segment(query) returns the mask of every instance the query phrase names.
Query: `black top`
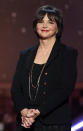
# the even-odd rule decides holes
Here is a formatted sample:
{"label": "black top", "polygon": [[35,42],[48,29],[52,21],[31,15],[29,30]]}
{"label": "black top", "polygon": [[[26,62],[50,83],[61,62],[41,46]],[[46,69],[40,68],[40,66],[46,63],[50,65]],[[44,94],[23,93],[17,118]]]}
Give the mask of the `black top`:
{"label": "black top", "polygon": [[[35,87],[37,85],[37,81],[41,71],[44,64],[38,64],[34,63],[32,73],[32,82]],[[30,86],[32,88],[30,88],[32,100],[32,104],[33,103],[35,99],[34,99],[36,94],[37,88],[38,87],[35,88],[31,86],[31,83]]]}

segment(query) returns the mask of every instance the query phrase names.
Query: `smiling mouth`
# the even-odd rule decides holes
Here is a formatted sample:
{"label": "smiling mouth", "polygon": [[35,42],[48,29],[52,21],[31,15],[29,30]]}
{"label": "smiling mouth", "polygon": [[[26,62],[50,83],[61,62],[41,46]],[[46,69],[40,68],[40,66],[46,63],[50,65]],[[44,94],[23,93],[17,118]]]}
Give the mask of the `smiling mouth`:
{"label": "smiling mouth", "polygon": [[43,32],[48,32],[50,30],[40,30]]}

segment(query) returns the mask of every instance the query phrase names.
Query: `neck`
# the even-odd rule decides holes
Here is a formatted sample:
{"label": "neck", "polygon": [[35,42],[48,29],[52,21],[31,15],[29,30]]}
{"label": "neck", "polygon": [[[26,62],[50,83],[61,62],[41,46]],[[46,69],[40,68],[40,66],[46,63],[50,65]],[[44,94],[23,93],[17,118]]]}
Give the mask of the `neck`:
{"label": "neck", "polygon": [[44,49],[44,48],[47,49],[52,47],[56,41],[56,38],[52,38],[54,39],[41,39],[39,40],[40,44],[40,47]]}

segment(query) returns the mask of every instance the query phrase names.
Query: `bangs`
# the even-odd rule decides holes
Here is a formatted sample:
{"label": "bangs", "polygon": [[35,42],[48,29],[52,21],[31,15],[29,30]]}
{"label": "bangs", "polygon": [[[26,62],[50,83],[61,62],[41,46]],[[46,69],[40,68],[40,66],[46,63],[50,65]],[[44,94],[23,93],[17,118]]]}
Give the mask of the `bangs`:
{"label": "bangs", "polygon": [[38,17],[35,18],[36,22],[43,20],[44,16],[47,14],[48,17],[50,21],[56,22],[55,21],[57,22],[58,21],[58,17],[54,15],[56,14],[53,12],[40,11],[36,16]]}
{"label": "bangs", "polygon": [[50,21],[56,21],[57,22],[58,21],[58,17],[53,13],[48,13],[47,15]]}

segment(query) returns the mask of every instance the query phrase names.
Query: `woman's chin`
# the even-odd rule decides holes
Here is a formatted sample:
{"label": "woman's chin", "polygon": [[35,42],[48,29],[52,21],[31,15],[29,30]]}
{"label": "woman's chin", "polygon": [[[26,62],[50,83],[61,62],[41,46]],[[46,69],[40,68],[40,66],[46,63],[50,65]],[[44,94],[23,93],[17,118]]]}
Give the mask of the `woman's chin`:
{"label": "woman's chin", "polygon": [[48,36],[39,36],[39,38],[43,40],[51,38]]}

